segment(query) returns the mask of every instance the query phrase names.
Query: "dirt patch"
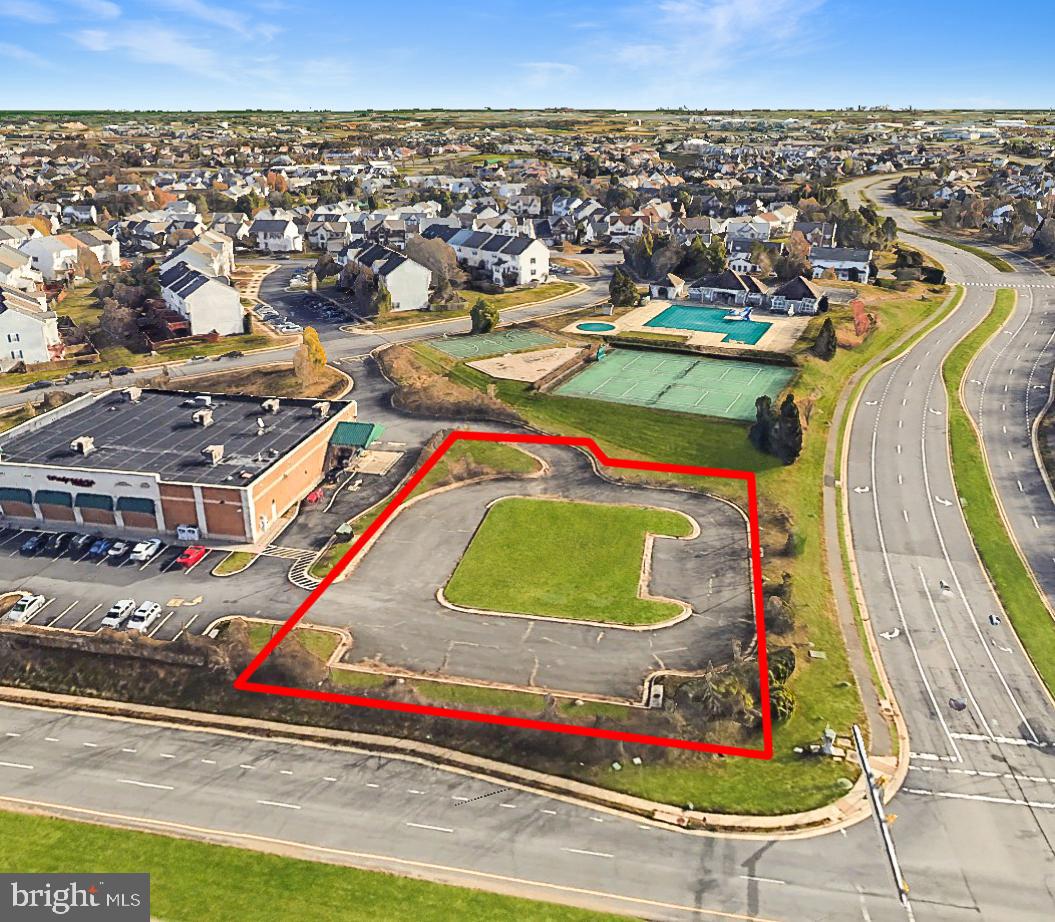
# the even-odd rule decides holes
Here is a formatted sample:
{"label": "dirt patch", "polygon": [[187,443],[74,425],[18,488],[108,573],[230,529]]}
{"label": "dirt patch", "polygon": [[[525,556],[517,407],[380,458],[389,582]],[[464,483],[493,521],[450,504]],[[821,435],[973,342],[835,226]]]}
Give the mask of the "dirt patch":
{"label": "dirt patch", "polygon": [[215,393],[240,394],[264,397],[334,398],[343,393],[348,383],[347,378],[340,372],[328,366],[322,369],[317,380],[309,384],[302,383],[294,373],[292,364],[277,364],[270,366],[239,369],[176,379],[171,383],[180,390],[199,389]]}

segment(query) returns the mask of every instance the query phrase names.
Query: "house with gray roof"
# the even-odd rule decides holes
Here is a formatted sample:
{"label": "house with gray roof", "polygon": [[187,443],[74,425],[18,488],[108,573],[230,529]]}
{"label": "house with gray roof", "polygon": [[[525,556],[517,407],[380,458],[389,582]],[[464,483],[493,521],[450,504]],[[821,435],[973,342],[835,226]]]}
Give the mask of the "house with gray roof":
{"label": "house with gray roof", "polygon": [[237,335],[244,332],[243,308],[236,289],[180,261],[162,273],[159,278],[162,289],[162,297],[166,305],[189,321],[191,335],[203,335],[213,332],[223,335]]}

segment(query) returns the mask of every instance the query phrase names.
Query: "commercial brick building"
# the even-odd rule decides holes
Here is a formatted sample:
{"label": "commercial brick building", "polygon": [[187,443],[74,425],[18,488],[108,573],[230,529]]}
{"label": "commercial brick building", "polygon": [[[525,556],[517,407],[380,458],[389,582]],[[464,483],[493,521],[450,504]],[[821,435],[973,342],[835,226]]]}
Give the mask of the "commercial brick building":
{"label": "commercial brick building", "polygon": [[179,525],[197,529],[202,540],[255,544],[272,532],[280,517],[318,485],[325,473],[347,449],[333,433],[357,418],[355,401],[323,401],[129,388],[82,396],[61,407],[27,421],[0,436],[0,518],[12,524],[113,529],[135,533],[176,534]]}

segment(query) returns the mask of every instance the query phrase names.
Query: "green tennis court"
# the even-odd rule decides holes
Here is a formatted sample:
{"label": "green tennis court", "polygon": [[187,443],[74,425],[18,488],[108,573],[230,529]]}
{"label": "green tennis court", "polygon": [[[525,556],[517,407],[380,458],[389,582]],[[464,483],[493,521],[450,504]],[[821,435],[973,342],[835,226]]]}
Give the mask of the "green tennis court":
{"label": "green tennis court", "polygon": [[776,399],[795,375],[792,369],[739,361],[687,356],[675,353],[653,352],[616,349],[599,361],[591,364],[556,390],[557,395],[594,399],[739,420],[752,420],[755,416],[755,399],[764,394]]}
{"label": "green tennis court", "polygon": [[428,340],[428,345],[458,359],[489,357],[522,350],[557,344],[558,340],[545,334],[524,330],[504,330],[485,334],[458,336]]}

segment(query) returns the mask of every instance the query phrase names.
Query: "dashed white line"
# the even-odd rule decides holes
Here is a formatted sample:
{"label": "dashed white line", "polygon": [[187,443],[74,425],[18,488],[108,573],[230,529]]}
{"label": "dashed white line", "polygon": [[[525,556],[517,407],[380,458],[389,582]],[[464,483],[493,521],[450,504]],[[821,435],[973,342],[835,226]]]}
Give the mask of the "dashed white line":
{"label": "dashed white line", "polygon": [[9,731],[5,733],[5,736],[14,738],[18,737],[22,734],[16,732],[10,731]]}
{"label": "dashed white line", "polygon": [[280,770],[280,773],[284,775],[293,775],[293,771],[291,770]]}
{"label": "dashed white line", "polygon": [[140,781],[132,779],[117,779],[117,783],[126,784],[146,788],[171,791],[174,790],[174,786]]}
{"label": "dashed white line", "polygon": [[1031,519],[1035,528],[1039,530],[1039,525],[1035,515],[1031,515]]}
{"label": "dashed white line", "polygon": [[58,742],[60,741],[58,738],[48,737],[44,737],[45,741],[50,742]]}
{"label": "dashed white line", "polygon": [[328,776],[324,776],[322,780],[326,781],[327,782],[336,782],[337,778],[336,777]]}
{"label": "dashed white line", "polygon": [[31,771],[34,770],[34,766],[22,763],[16,763],[12,762],[0,761],[0,767]]}
{"label": "dashed white line", "polygon": [[246,770],[255,770],[255,766],[248,764],[239,764],[239,768]]}
{"label": "dashed white line", "polygon": [[453,829],[449,828],[411,822],[406,822],[405,825],[409,827],[417,828],[445,833],[454,833]]}
{"label": "dashed white line", "polygon": [[214,765],[216,764],[216,760],[202,758],[200,761],[201,763],[206,764]]}
{"label": "dashed white line", "polygon": [[291,804],[283,802],[278,802],[267,800],[257,800],[256,803],[260,805],[270,806],[285,809],[298,810],[302,809],[300,805]]}
{"label": "dashed white line", "polygon": [[557,815],[557,811],[548,809],[541,809],[540,813],[541,812],[548,815]]}
{"label": "dashed white line", "polygon": [[602,858],[610,859],[614,857],[612,854],[566,847],[565,847],[560,850],[569,853],[583,855]]}
{"label": "dashed white line", "polygon": [[739,875],[740,879],[746,880],[754,882],[767,883],[779,885],[785,885],[787,881],[750,875]]}
{"label": "dashed white line", "polygon": [[81,745],[87,748],[97,748],[98,744],[97,744],[93,742],[85,742]]}
{"label": "dashed white line", "polygon": [[366,783],[366,786],[372,788],[378,788],[380,785],[376,783]]}
{"label": "dashed white line", "polygon": [[175,755],[174,754],[166,753],[161,753],[160,756],[161,758],[170,759],[174,759]]}
{"label": "dashed white line", "polygon": [[127,753],[133,754],[137,753],[137,749],[133,748],[126,748],[128,747],[120,749],[122,752]]}
{"label": "dashed white line", "polygon": [[932,796],[942,798],[975,801],[987,803],[1028,807],[1038,809],[1055,810],[1055,802],[1041,802],[1015,798],[1006,798],[986,795],[936,791],[926,789],[904,788],[907,793],[925,796]]}

